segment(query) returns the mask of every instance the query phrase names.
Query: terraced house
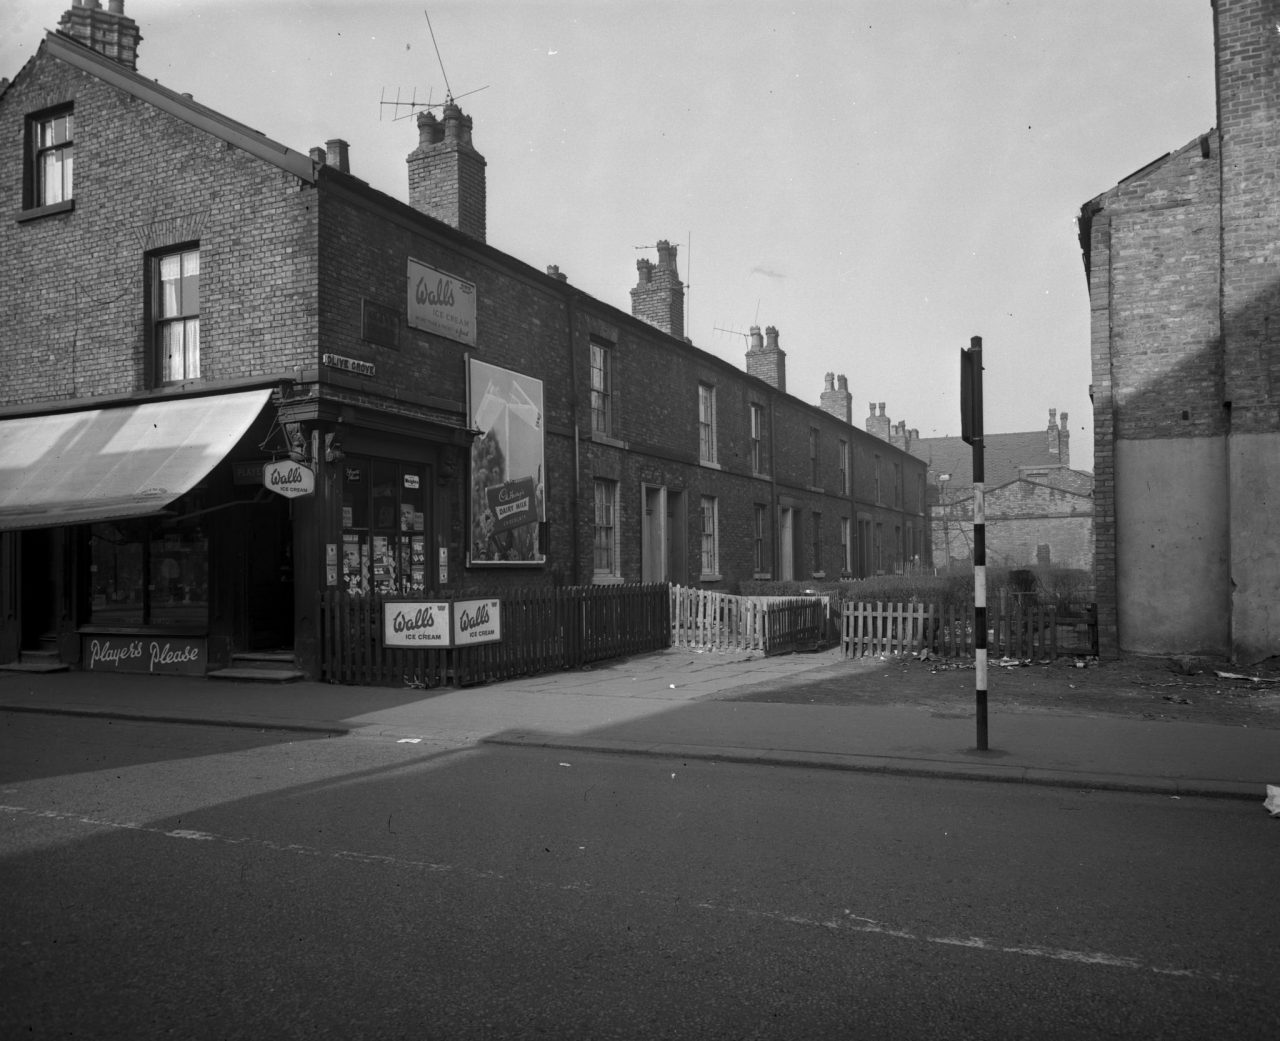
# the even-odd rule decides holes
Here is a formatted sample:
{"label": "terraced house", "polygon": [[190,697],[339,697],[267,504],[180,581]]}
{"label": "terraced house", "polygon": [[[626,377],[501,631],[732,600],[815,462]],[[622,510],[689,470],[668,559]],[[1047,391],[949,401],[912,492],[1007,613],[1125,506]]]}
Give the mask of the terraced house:
{"label": "terraced house", "polygon": [[665,242],[639,263],[629,312],[584,294],[554,267],[539,270],[486,244],[486,162],[474,143],[472,121],[453,103],[419,114],[409,153],[407,204],[362,182],[341,137],[301,152],[281,144],[138,72],[140,30],[119,3],[76,2],[0,92],[0,505],[0,664],[38,654],[77,668],[208,673],[254,650],[289,652],[307,674],[318,675],[321,597],[331,593],[456,597],[478,589],[667,581],[732,591],[752,577],[811,579],[892,570],[927,544],[923,462],[851,424],[848,384],[832,376],[817,405],[788,394],[778,330],[753,330],[743,370],[687,341],[676,248]]}

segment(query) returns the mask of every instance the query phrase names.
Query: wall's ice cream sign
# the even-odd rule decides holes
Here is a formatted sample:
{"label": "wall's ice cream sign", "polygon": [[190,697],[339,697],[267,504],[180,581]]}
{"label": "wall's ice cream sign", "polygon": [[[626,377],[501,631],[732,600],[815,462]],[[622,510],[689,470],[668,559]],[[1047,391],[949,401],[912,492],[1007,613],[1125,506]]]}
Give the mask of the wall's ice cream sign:
{"label": "wall's ice cream sign", "polygon": [[410,258],[407,262],[407,322],[410,327],[442,335],[472,346],[476,345],[476,285]]}

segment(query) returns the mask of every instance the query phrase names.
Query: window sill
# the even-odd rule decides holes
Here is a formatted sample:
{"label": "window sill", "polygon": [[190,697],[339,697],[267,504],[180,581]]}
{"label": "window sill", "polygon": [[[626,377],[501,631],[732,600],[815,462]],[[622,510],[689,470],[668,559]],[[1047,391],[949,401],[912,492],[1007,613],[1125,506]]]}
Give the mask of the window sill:
{"label": "window sill", "polygon": [[625,442],[608,435],[599,432],[593,431],[590,437],[591,443],[600,444],[625,450],[627,446]]}
{"label": "window sill", "polygon": [[771,572],[753,572],[753,580],[764,581],[772,580]]}
{"label": "window sill", "polygon": [[708,583],[715,582],[720,582],[724,580],[721,574],[707,574],[705,573],[700,575],[700,581]]}
{"label": "window sill", "polygon": [[825,580],[826,576],[825,571],[816,571],[811,573],[811,578],[815,580]]}
{"label": "window sill", "polygon": [[71,212],[74,208],[74,199],[22,210],[16,219],[18,223],[22,223],[61,213]]}
{"label": "window sill", "polygon": [[593,574],[592,579],[592,585],[618,585],[623,584],[624,580],[621,575],[603,574]]}
{"label": "window sill", "polygon": [[705,468],[721,471],[723,469],[720,464],[714,461],[702,459],[699,460],[699,465]]}

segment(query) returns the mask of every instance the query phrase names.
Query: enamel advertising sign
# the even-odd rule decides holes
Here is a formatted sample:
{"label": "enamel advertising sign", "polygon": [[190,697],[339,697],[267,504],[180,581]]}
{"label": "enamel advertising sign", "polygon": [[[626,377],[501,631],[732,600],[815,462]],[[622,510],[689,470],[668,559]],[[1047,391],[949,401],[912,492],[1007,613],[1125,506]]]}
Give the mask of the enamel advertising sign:
{"label": "enamel advertising sign", "polygon": [[410,327],[441,335],[471,346],[476,345],[476,285],[410,258],[407,262],[407,322]]}
{"label": "enamel advertising sign", "polygon": [[280,460],[263,464],[263,485],[270,490],[287,498],[293,498],[313,493],[315,486],[315,474],[310,468],[291,460]]}

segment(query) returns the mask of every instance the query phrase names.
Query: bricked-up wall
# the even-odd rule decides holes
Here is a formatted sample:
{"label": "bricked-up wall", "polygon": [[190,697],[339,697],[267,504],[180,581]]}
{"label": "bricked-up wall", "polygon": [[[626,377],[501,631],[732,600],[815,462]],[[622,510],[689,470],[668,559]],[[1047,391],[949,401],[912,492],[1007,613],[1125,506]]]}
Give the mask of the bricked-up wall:
{"label": "bricked-up wall", "polygon": [[[295,175],[250,156],[215,136],[51,56],[44,45],[0,100],[0,139],[6,158],[0,165],[0,356],[6,377],[0,384],[0,403],[8,405],[138,392],[154,383],[147,286],[147,259],[153,252],[194,243],[200,245],[201,382],[268,376],[316,365],[316,236],[313,189]],[[23,221],[23,140],[27,116],[66,103],[75,105],[74,208]]]}
{"label": "bricked-up wall", "polygon": [[[995,567],[1025,568],[1046,565],[1058,568],[1090,570],[1093,564],[1093,502],[1089,495],[1028,480],[1018,480],[988,491],[984,497],[988,563]],[[949,560],[967,561],[972,559],[973,496],[969,495],[933,507],[932,526],[934,562],[940,566]]]}

